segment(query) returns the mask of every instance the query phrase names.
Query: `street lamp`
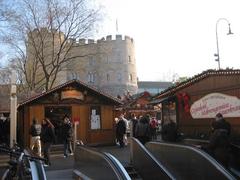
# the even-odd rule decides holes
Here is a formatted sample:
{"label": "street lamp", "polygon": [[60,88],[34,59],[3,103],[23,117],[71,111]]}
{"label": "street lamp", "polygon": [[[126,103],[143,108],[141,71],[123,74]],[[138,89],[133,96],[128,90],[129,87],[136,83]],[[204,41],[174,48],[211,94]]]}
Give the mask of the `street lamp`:
{"label": "street lamp", "polygon": [[226,18],[219,18],[216,23],[216,41],[217,49],[217,53],[213,55],[218,59],[214,59],[217,61],[218,61],[218,67],[220,70],[220,57],[219,50],[218,35],[218,26],[219,22],[223,20],[228,23],[228,29],[229,27],[227,35],[232,35],[233,34],[231,30],[230,23]]}

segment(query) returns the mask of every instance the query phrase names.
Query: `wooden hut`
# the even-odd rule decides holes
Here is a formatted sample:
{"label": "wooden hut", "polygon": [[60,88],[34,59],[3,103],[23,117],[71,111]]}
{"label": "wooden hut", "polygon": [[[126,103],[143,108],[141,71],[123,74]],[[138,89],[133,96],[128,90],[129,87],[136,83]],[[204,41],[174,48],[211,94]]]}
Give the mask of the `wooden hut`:
{"label": "wooden hut", "polygon": [[154,105],[148,104],[151,102],[152,96],[149,92],[145,91],[144,92],[134,95],[127,99],[128,100],[123,101],[124,103],[124,104],[121,108],[121,112],[125,112],[128,119],[129,118],[131,117],[131,114],[135,114],[137,116],[142,116],[148,114],[152,116],[156,116],[156,111],[153,106]]}
{"label": "wooden hut", "polygon": [[224,117],[232,126],[232,136],[239,139],[240,133],[240,70],[208,70],[191,78],[181,83],[171,87],[160,93],[154,100],[154,104],[160,104],[162,111],[162,121],[165,122],[170,119],[176,122],[178,126],[180,132],[184,132],[186,136],[202,137],[206,137],[209,135],[211,122],[215,117],[218,112],[222,113]]}
{"label": "wooden hut", "polygon": [[71,80],[48,91],[35,96],[28,99],[19,104],[18,109],[18,128],[19,140],[24,146],[28,146],[30,141],[29,128],[34,118],[41,124],[42,119],[46,117],[50,118],[51,122],[55,126],[56,144],[61,143],[61,127],[63,123],[63,118],[65,115],[69,116],[76,127],[75,130],[75,134],[76,140],[80,140],[88,144],[113,143],[115,139],[114,125],[115,109],[116,106],[121,105],[121,101],[82,82],[75,80]]}

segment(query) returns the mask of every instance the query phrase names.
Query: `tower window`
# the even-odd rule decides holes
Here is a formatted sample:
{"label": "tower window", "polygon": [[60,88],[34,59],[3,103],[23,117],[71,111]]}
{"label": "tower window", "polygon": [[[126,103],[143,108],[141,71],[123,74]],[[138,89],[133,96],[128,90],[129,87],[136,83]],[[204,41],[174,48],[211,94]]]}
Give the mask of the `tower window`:
{"label": "tower window", "polygon": [[133,81],[133,77],[132,74],[129,74],[129,81],[132,82]]}
{"label": "tower window", "polygon": [[131,56],[128,56],[128,61],[130,64],[131,60]]}
{"label": "tower window", "polygon": [[94,73],[89,72],[88,75],[88,83],[94,83],[95,82],[95,78],[96,74]]}
{"label": "tower window", "polygon": [[107,81],[110,81],[110,76],[111,75],[107,74]]}
{"label": "tower window", "polygon": [[95,61],[93,56],[90,56],[89,61],[89,65],[91,66],[95,65]]}
{"label": "tower window", "polygon": [[120,83],[122,79],[122,77],[121,73],[117,73],[117,79]]}

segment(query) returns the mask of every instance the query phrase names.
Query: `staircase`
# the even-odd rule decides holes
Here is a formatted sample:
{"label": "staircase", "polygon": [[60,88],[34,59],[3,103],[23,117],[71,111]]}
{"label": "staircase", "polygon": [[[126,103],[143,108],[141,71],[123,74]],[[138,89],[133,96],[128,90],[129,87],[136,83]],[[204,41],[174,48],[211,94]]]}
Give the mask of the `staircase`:
{"label": "staircase", "polygon": [[0,168],[3,168],[8,167],[8,163],[10,159],[9,156],[10,155],[0,154]]}
{"label": "staircase", "polygon": [[51,148],[50,154],[53,156],[57,156],[62,155],[63,156],[64,147],[63,144],[58,144],[60,145],[52,145]]}
{"label": "staircase", "polygon": [[124,167],[131,178],[133,180],[142,180],[142,179],[139,174],[134,168],[133,166],[129,165],[125,167]]}

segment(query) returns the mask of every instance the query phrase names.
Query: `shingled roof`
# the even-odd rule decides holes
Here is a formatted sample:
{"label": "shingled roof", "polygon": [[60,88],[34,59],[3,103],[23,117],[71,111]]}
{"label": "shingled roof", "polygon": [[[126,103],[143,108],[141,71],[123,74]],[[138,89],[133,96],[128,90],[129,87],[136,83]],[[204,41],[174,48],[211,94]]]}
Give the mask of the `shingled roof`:
{"label": "shingled roof", "polygon": [[75,83],[84,87],[96,93],[97,94],[101,95],[107,98],[117,104],[120,105],[122,104],[122,101],[117,98],[114,97],[99,90],[94,87],[87,84],[81,81],[77,80],[74,79],[55,87],[52,89],[46,92],[42,93],[39,94],[31,97],[27,99],[20,103],[18,107],[20,107],[27,104],[32,102],[40,98],[56,91],[62,88],[72,84]]}
{"label": "shingled roof", "polygon": [[154,99],[156,99],[164,97],[171,95],[173,95],[175,92],[187,87],[195,83],[211,76],[231,75],[240,75],[240,69],[234,69],[236,70],[230,69],[226,69],[224,70],[210,70],[204,71],[201,73],[196,75],[191,78],[187,79],[187,80],[180,83],[172,86],[163,91],[154,97]]}

